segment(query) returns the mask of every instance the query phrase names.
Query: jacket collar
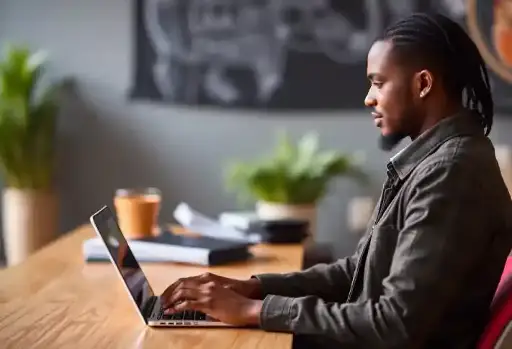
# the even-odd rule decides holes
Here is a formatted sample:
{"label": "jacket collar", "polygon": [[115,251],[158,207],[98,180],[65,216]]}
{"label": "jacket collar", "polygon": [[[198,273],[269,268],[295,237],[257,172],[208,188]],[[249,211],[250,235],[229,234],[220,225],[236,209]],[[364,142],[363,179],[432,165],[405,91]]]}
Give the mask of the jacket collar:
{"label": "jacket collar", "polygon": [[463,111],[442,120],[419,136],[405,148],[395,155],[390,161],[387,166],[388,176],[398,175],[400,180],[404,180],[414,168],[439,147],[451,138],[463,136],[484,136],[484,130],[478,122],[478,119],[472,115],[470,111]]}

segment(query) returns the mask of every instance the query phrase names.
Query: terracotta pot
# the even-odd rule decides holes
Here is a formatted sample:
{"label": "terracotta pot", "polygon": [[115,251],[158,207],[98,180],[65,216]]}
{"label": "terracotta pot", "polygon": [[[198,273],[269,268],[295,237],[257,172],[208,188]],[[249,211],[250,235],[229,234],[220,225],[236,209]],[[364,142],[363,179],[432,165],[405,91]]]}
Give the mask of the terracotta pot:
{"label": "terracotta pot", "polygon": [[58,231],[57,202],[55,193],[48,191],[30,190],[7,188],[3,190],[2,214],[4,249],[6,255],[8,267],[21,263],[34,252],[44,246],[55,238]]}

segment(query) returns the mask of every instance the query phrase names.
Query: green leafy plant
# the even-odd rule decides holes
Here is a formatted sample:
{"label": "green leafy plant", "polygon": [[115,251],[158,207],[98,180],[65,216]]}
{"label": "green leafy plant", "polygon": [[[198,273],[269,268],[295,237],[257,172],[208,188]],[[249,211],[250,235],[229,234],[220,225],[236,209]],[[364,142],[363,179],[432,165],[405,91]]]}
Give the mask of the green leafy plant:
{"label": "green leafy plant", "polygon": [[332,179],[339,176],[345,176],[353,178],[360,182],[366,182],[366,176],[359,166],[356,157],[334,151],[320,151],[317,134],[312,133],[305,135],[296,143],[291,142],[286,133],[281,133],[276,147],[271,155],[252,162],[234,162],[229,165],[226,172],[226,180],[228,189],[236,192],[240,200],[245,201],[251,198],[267,202],[299,205],[308,204],[314,204],[324,196]]}
{"label": "green leafy plant", "polygon": [[51,187],[54,167],[56,121],[58,110],[56,95],[61,84],[54,83],[42,89],[41,81],[47,56],[42,51],[32,52],[27,47],[9,45],[5,52],[5,56],[0,62],[0,167],[6,186],[24,189],[46,189]]}

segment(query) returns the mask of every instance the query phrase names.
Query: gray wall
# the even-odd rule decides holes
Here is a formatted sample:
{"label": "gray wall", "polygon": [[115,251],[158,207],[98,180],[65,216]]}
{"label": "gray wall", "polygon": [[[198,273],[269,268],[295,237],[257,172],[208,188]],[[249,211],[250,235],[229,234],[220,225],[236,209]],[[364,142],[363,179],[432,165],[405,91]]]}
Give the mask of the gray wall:
{"label": "gray wall", "polygon": [[[177,202],[183,200],[204,213],[214,216],[223,210],[235,208],[234,196],[225,192],[222,179],[222,166],[231,158],[249,158],[269,149],[273,142],[276,128],[285,128],[296,136],[313,129],[320,133],[323,146],[348,151],[363,150],[367,157],[367,168],[374,177],[374,187],[360,188],[345,180],[337,182],[331,194],[321,205],[318,241],[333,242],[339,255],[348,254],[358,238],[346,230],[346,204],[352,196],[376,194],[384,177],[384,165],[391,154],[380,152],[376,145],[378,132],[373,125],[371,118],[365,111],[330,113],[273,113],[182,108],[167,105],[129,102],[126,97],[130,84],[132,41],[131,0],[5,0],[0,3],[0,44],[8,40],[28,43],[34,47],[48,50],[52,55],[51,75],[56,76],[71,75],[77,79],[77,92],[66,99],[59,137],[60,147],[58,181],[62,199],[61,230],[65,232],[86,221],[89,214],[105,203],[111,203],[112,194],[116,187],[145,185],[158,186],[163,190],[165,200],[162,210],[162,220],[168,221]],[[492,137],[496,142],[511,143],[512,120],[499,115]]]}

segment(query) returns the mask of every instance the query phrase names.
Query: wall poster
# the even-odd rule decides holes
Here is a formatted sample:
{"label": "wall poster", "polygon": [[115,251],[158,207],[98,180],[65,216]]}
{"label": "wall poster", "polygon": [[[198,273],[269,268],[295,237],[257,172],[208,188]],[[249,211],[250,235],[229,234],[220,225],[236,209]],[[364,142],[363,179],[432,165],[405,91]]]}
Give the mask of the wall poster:
{"label": "wall poster", "polygon": [[366,75],[366,57],[372,42],[388,24],[414,11],[440,11],[461,23],[473,36],[490,67],[498,111],[512,110],[512,0],[369,0],[347,1],[313,0],[134,0],[134,55],[132,98],[187,105],[231,107],[251,109],[362,109],[368,86]]}

